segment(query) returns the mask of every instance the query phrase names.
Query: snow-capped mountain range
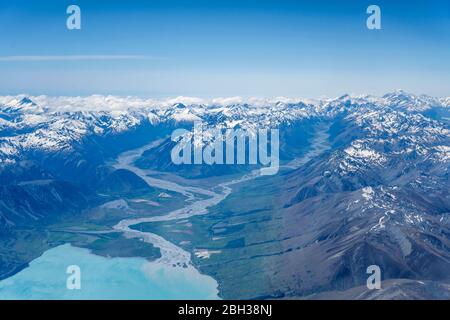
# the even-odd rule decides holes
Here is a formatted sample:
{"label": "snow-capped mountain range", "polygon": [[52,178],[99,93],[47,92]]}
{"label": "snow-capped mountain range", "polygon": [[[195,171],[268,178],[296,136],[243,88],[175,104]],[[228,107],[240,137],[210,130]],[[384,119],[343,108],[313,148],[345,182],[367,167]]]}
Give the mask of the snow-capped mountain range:
{"label": "snow-capped mountain range", "polygon": [[[308,118],[336,117],[345,114],[367,130],[384,131],[387,139],[394,134],[401,134],[406,139],[417,139],[410,134],[421,133],[422,142],[448,135],[450,131],[442,124],[429,119],[421,114],[435,108],[447,113],[440,119],[448,122],[448,111],[450,107],[450,98],[439,99],[424,95],[417,96],[400,90],[380,97],[345,95],[335,99],[307,100],[282,98],[272,99],[249,99],[235,98],[206,100],[195,98],[181,98],[162,100],[142,99],[131,97],[99,96],[80,97],[8,96],[0,97],[0,164],[12,164],[28,152],[68,152],[89,136],[105,136],[119,134],[135,128],[145,123],[153,125],[168,123],[176,127],[176,123],[188,123],[201,120],[212,125],[221,125],[227,127],[269,127],[274,128]],[[357,157],[371,156],[382,162],[383,155],[363,148],[363,142],[356,143],[346,150],[347,154]],[[440,159],[448,159],[449,155],[448,145],[435,147],[435,152],[442,152]],[[411,148],[420,148],[420,144],[414,144]]]}

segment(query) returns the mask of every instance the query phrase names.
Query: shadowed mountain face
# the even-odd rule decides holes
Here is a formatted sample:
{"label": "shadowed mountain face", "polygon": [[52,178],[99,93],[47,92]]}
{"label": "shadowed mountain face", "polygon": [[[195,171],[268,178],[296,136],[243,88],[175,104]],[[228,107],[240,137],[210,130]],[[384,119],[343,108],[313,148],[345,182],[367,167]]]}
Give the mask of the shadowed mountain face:
{"label": "shadowed mountain face", "polygon": [[88,195],[81,189],[65,181],[47,180],[34,180],[27,182],[22,182],[16,185],[8,185],[0,186],[0,219],[4,227],[8,227],[12,228],[26,225],[31,226],[42,223],[51,219],[55,216],[69,213],[76,214],[86,206]]}
{"label": "shadowed mountain face", "polygon": [[[194,263],[204,272],[213,276],[219,282],[222,296],[228,298],[392,299],[449,298],[450,273],[450,129],[448,121],[449,100],[414,95],[399,91],[380,98],[343,96],[336,99],[310,102],[227,105],[192,105],[148,106],[119,112],[105,111],[61,112],[50,106],[39,106],[29,98],[19,99],[0,107],[0,235],[14,237],[13,231],[21,227],[37,226],[41,229],[68,216],[73,217],[95,205],[134,194],[154,192],[142,178],[127,169],[115,170],[110,162],[119,153],[160,139],[156,146],[144,152],[134,163],[141,169],[150,169],[195,185],[203,184],[214,187],[215,183],[256,169],[251,166],[177,166],[171,162],[170,152],[174,144],[170,139],[171,132],[178,128],[192,128],[192,121],[202,120],[207,126],[225,128],[280,128],[281,171],[276,175],[238,184],[224,201],[209,210],[209,214],[190,218],[188,223],[169,222],[141,225],[194,253],[204,250],[215,252],[207,258],[193,255]],[[365,270],[371,265],[379,265],[384,285],[383,291],[371,292],[365,286],[368,275]],[[327,147],[305,158],[316,147],[318,134],[325,131],[322,141]],[[8,253],[0,252],[3,261],[8,261]]]}
{"label": "shadowed mountain face", "polygon": [[123,193],[142,190],[151,190],[147,183],[135,174],[127,170],[119,169],[112,172],[106,175],[100,182],[98,187],[98,191],[104,193]]}

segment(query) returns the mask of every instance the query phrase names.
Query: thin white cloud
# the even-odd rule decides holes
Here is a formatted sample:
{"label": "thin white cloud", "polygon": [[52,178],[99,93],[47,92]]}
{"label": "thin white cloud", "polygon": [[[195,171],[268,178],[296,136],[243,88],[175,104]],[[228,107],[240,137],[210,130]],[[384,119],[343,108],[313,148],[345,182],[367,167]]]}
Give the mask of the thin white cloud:
{"label": "thin white cloud", "polygon": [[44,61],[88,61],[111,60],[161,60],[165,58],[143,55],[26,55],[22,56],[16,55],[14,56],[0,56],[0,61],[10,62],[19,61],[25,62]]}

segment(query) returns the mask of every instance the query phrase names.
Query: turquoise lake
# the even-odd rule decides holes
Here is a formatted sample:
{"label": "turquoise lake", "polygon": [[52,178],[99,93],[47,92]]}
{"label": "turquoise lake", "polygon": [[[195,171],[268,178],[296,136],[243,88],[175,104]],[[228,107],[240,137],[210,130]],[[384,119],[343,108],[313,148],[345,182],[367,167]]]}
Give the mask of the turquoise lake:
{"label": "turquoise lake", "polygon": [[[46,251],[43,255],[31,262],[29,267],[9,278],[0,281],[0,299],[109,299],[156,299],[160,300],[173,299],[218,299],[217,283],[213,278],[199,274],[197,270],[192,267],[188,268],[176,268],[155,262],[150,262],[141,258],[106,258],[92,254],[88,249],[78,248],[67,244]],[[78,265],[81,270],[81,290],[69,290],[66,286],[66,281],[69,276],[66,271],[69,265]]]}

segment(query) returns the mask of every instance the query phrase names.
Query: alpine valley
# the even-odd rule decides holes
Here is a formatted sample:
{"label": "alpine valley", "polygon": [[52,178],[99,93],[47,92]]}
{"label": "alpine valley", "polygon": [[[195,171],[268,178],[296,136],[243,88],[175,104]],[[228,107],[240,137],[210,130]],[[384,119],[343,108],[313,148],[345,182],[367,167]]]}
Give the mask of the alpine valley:
{"label": "alpine valley", "polygon": [[[146,279],[154,283],[153,291],[162,290],[156,278],[176,274],[169,284],[178,289],[162,295],[151,295],[142,286],[144,279],[128,283],[126,298],[320,299],[450,299],[450,99],[411,94],[400,90],[380,97],[345,95],[331,100],[231,98],[208,100],[181,97],[176,99],[158,100],[110,96],[68,97],[31,96],[0,96],[0,298],[43,298],[53,289],[44,278],[33,281],[33,296],[22,286],[27,273],[52,258],[55,278],[61,265],[62,287],[66,291],[65,255],[104,264],[113,264],[119,274],[140,273],[133,263],[144,260]],[[190,130],[196,120],[216,128],[243,128],[250,131],[266,128],[280,129],[280,170],[275,176],[259,176],[256,165],[176,165],[171,161],[172,131],[181,128]],[[366,288],[367,266],[380,266],[382,282],[380,291]],[[85,275],[90,282],[115,280],[90,273]],[[151,266],[164,266],[164,273],[152,272]],[[142,294],[133,296],[133,287]],[[108,298],[100,293],[94,298]]]}

